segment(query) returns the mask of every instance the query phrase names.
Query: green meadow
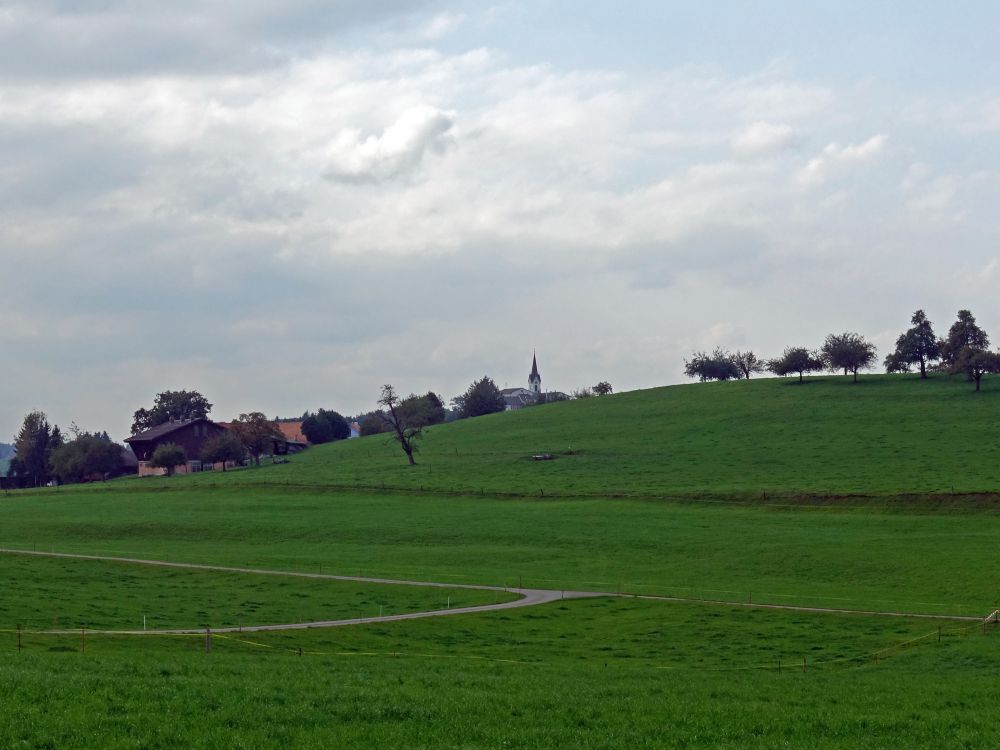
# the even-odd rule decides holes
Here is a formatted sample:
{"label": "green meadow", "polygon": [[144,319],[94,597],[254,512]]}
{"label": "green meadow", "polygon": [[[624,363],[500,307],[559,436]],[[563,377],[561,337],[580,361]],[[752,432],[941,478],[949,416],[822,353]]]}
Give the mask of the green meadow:
{"label": "green meadow", "polygon": [[0,701],[7,709],[0,724],[0,743],[10,747],[108,748],[325,747],[509,748],[761,747],[991,747],[1000,736],[995,707],[1000,691],[993,676],[1000,665],[1000,633],[945,623],[939,641],[936,624],[902,619],[800,614],[598,598],[501,613],[292,633],[272,633],[213,640],[211,653],[205,653],[203,638],[90,638],[81,654],[79,637],[28,636],[23,652],[4,651]]}
{"label": "green meadow", "polygon": [[[795,379],[766,378],[747,381],[682,385],[553,404],[431,427],[420,444],[417,467],[409,467],[398,447],[382,436],[320,446],[266,472],[237,472],[196,476],[196,485],[277,484],[540,496],[730,497],[734,498],[935,495],[993,493],[1000,487],[1000,378],[986,378],[979,394],[963,378],[937,375],[923,382],[916,375],[866,376],[857,384],[844,377],[813,378],[800,385]],[[535,454],[551,454],[554,461],[533,461]]]}
{"label": "green meadow", "polygon": [[[984,616],[1000,607],[1000,564],[992,553],[999,538],[1000,385],[987,378],[979,395],[960,379],[871,376],[855,386],[846,379],[773,380],[681,386],[557,404],[430,428],[414,466],[381,435],[314,448],[284,464],[231,472],[12,493],[0,497],[0,547],[404,579],[668,596],[701,601],[665,602],[624,596],[562,601],[534,608],[332,629],[216,637],[208,654],[202,637],[88,636],[83,654],[79,637],[34,633],[53,625],[123,626],[194,627],[332,618],[437,608],[451,594],[453,607],[493,601],[495,594],[200,571],[174,571],[102,562],[0,555],[0,705],[0,747],[603,747],[992,747],[1000,740],[993,675],[1000,664],[999,634],[978,622],[788,611],[735,606],[765,603],[891,612]],[[30,625],[18,652],[13,626]]]}

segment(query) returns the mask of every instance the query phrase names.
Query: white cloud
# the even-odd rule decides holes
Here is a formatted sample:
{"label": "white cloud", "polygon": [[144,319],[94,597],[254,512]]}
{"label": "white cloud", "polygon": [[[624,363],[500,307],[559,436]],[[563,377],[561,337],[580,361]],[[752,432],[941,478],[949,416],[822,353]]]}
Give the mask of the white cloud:
{"label": "white cloud", "polygon": [[799,180],[803,185],[814,186],[824,183],[837,171],[850,166],[870,162],[883,153],[888,142],[888,135],[877,134],[860,143],[844,145],[834,142],[827,145],[820,154],[810,160],[799,174]]}
{"label": "white cloud", "polygon": [[754,157],[774,154],[796,146],[799,139],[798,135],[793,127],[784,123],[772,123],[764,121],[757,121],[744,129],[732,138],[731,144],[733,151],[739,155],[749,157]]}
{"label": "white cloud", "polygon": [[324,173],[330,180],[359,181],[379,181],[397,177],[415,168],[428,152],[443,149],[454,123],[454,115],[426,105],[407,109],[378,136],[372,134],[364,138],[359,130],[351,128],[342,130],[336,137],[327,152],[328,166]]}

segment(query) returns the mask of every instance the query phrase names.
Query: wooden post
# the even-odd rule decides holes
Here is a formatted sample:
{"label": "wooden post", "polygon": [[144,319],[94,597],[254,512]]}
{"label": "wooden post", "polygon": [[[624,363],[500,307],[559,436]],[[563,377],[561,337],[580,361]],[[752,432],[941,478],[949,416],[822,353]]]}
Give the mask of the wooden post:
{"label": "wooden post", "polygon": [[806,657],[803,657],[803,672],[804,674],[807,670],[807,661]]}
{"label": "wooden post", "polygon": [[298,649],[298,656],[301,657],[302,655],[302,649],[300,646]]}
{"label": "wooden post", "polygon": [[205,635],[205,652],[210,654],[211,650],[211,635],[210,628],[206,628]]}
{"label": "wooden post", "polygon": [[17,624],[17,648],[20,653],[22,649],[21,624]]}
{"label": "wooden post", "polygon": [[81,626],[81,653],[85,653],[86,644],[85,643],[85,628]]}
{"label": "wooden post", "polygon": [[778,662],[778,671],[780,675],[782,671],[781,661],[779,657]]}
{"label": "wooden post", "polygon": [[939,644],[941,641],[941,627],[939,624],[938,631],[938,635],[937,640]]}

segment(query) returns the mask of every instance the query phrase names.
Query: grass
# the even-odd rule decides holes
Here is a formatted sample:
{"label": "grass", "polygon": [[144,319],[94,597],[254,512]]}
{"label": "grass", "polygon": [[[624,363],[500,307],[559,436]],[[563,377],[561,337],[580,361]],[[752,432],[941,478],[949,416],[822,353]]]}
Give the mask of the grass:
{"label": "grass", "polygon": [[[682,386],[548,406],[431,428],[415,469],[380,437],[313,448],[285,465],[228,473],[15,493],[0,498],[0,546],[103,554],[411,579],[602,590],[836,607],[984,615],[1000,606],[1000,564],[990,553],[1000,532],[999,383],[988,381],[979,395],[958,379],[877,376],[855,386],[839,378]],[[0,631],[0,746],[19,747],[595,747],[993,747],[1000,738],[996,712],[1000,633],[946,622],[939,643],[934,621],[773,611],[602,597],[505,612],[320,631],[269,633],[236,640],[216,638],[210,655],[199,638],[92,637],[81,655],[76,637],[25,635],[25,651],[16,652],[13,633]],[[212,575],[172,578],[160,570],[0,556],[0,617],[49,622],[53,605],[87,619],[130,623],[162,592],[171,623],[240,616],[243,603],[259,603],[256,615],[374,606],[389,590]],[[419,607],[426,592],[413,590],[403,606]],[[540,452],[554,453],[555,461],[531,461]]]}
{"label": "grass", "polygon": [[[91,639],[83,655],[76,639],[36,638],[21,654],[7,651],[0,674],[0,703],[13,708],[0,723],[0,744],[10,747],[108,748],[309,747],[602,747],[991,747],[999,737],[994,709],[1000,691],[992,677],[1000,663],[997,634],[945,631],[940,643],[928,623],[884,618],[840,617],[684,606],[626,600],[592,600],[472,617],[385,624],[332,631],[254,635],[256,646],[219,639],[205,655],[201,639],[175,639],[153,647],[148,639]],[[911,647],[888,649],[876,667],[872,653],[929,633]]]}
{"label": "grass", "polygon": [[243,625],[343,619],[495,603],[515,599],[513,595],[467,589],[438,589],[423,587],[380,585],[300,578],[160,568],[108,562],[9,555],[0,555],[0,577],[5,581],[0,606],[0,628],[9,629],[18,623],[27,629],[67,628],[122,629],[231,627]]}
{"label": "grass", "polygon": [[898,509],[889,501],[854,509],[833,505],[797,507],[632,501],[495,499],[234,488],[188,489],[180,483],[174,491],[142,492],[17,494],[2,502],[3,526],[0,546],[314,571],[420,580],[635,592],[734,600],[909,611],[984,614],[1000,606],[1000,562],[990,552],[1000,531],[1000,514],[992,509]]}
{"label": "grass", "polygon": [[[417,467],[408,467],[400,449],[380,436],[316,447],[283,465],[252,471],[199,475],[188,480],[192,486],[282,484],[541,496],[733,497],[860,496],[990,493],[1000,492],[1000,378],[985,381],[980,394],[959,377],[936,376],[924,382],[914,375],[866,376],[857,385],[842,377],[810,378],[802,385],[789,378],[675,386],[525,409],[430,428],[421,444]],[[532,461],[532,454],[551,453],[555,461]],[[165,480],[144,480],[165,487]]]}

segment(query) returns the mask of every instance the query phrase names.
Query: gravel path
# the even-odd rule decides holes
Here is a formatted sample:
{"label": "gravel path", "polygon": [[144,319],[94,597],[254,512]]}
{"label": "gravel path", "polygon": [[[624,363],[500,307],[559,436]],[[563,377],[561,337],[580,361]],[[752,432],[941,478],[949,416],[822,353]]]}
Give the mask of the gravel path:
{"label": "gravel path", "polygon": [[[279,570],[164,561],[125,557],[23,550],[0,548],[0,554],[4,554],[111,562],[170,568],[369,583],[455,589],[470,589],[514,593],[519,599],[502,603],[365,618],[243,626],[211,629],[213,633],[238,633],[325,628],[485,612],[535,606],[561,600],[603,597],[618,597],[648,600],[815,613],[899,617],[962,621],[983,621],[982,617],[963,615],[933,614],[892,611],[859,610],[791,605],[708,600],[678,597],[624,594],[612,592],[563,591],[550,589],[508,588],[484,585],[447,583]],[[132,630],[98,631],[107,634],[138,635],[205,633],[205,629],[159,629],[155,630]]]}

